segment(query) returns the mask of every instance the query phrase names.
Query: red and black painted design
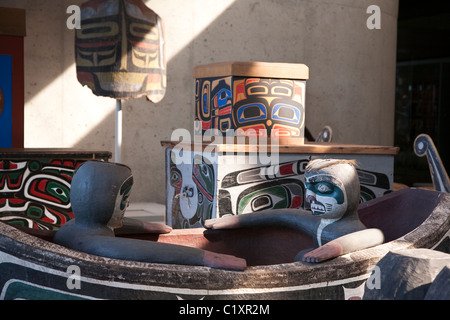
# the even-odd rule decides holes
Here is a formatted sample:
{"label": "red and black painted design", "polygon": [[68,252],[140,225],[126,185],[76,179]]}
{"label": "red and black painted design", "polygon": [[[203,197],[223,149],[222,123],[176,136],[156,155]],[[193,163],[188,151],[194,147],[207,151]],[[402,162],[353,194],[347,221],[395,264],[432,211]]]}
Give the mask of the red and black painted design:
{"label": "red and black painted design", "polygon": [[77,69],[77,77],[80,83],[87,86],[97,95],[120,99],[146,97],[153,102],[159,102],[164,96],[166,88],[166,65],[164,47],[164,33],[162,21],[158,15],[150,9],[140,0],[91,0],[84,3],[81,7],[81,28],[77,30],[75,38],[75,50]]}
{"label": "red and black painted design", "polygon": [[34,229],[51,230],[55,230],[65,223],[69,220],[74,218],[71,207],[70,200],[70,187],[73,175],[78,166],[85,162],[81,160],[46,159],[34,160],[0,160],[0,220],[11,224]]}

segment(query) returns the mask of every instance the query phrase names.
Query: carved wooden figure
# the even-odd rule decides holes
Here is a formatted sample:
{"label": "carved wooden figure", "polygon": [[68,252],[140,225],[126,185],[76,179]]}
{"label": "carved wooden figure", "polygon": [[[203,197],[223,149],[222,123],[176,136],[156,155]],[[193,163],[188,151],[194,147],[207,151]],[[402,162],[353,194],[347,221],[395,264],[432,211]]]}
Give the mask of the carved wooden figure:
{"label": "carved wooden figure", "polygon": [[133,239],[115,237],[114,229],[122,227],[142,231],[157,233],[166,233],[171,231],[170,227],[161,224],[147,223],[123,217],[128,203],[128,199],[133,182],[133,177],[129,168],[121,164],[90,161],[81,165],[74,175],[70,194],[73,211],[75,218],[64,225],[59,229],[54,238],[55,242],[75,250],[101,256],[118,259],[146,262],[192,265],[201,265],[219,268],[242,270],[247,266],[245,260],[228,255],[214,253],[197,248]]}
{"label": "carved wooden figure", "polygon": [[359,219],[357,209],[360,197],[359,193],[360,187],[354,161],[330,159],[318,159],[310,161],[305,171],[306,197],[310,205],[310,210],[296,209],[275,209],[240,215],[234,215],[206,221],[205,227],[215,229],[222,229],[267,226],[279,226],[294,229],[313,237],[315,248],[300,253],[295,257],[295,261],[320,262],[354,251],[363,249],[383,243],[384,239],[382,231],[378,229],[367,229]]}

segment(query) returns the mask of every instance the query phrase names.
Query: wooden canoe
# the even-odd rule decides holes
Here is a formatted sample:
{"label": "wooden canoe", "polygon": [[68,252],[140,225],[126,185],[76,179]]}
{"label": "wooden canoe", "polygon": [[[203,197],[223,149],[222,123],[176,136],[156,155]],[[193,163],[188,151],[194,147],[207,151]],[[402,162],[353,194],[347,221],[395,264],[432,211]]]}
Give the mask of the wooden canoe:
{"label": "wooden canoe", "polygon": [[32,235],[5,223],[0,223],[0,299],[251,299],[343,299],[362,296],[365,283],[378,261],[390,251],[411,248],[429,248],[449,252],[450,220],[450,194],[436,191],[417,189],[404,189],[361,204],[359,210],[361,220],[368,226],[382,229],[387,241],[381,245],[349,254],[318,264],[292,262],[293,257],[299,250],[311,246],[312,241],[301,234],[285,229],[244,229],[215,231],[202,229],[174,230],[166,235],[132,235],[137,238],[198,247],[217,252],[232,254],[246,259],[249,266],[245,271],[230,271],[206,267],[145,263],[105,258],[68,249],[51,242],[51,234],[47,239],[44,234]]}

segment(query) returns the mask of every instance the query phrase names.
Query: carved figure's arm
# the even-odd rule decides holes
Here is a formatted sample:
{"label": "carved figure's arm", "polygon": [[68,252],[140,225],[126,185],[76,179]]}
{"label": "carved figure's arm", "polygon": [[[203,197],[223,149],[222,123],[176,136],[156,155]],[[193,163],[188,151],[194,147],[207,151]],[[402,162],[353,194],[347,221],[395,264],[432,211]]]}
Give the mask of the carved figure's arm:
{"label": "carved figure's arm", "polygon": [[344,254],[364,249],[384,243],[384,236],[381,230],[373,228],[350,233],[335,239],[313,250],[308,252],[301,257],[296,258],[296,260],[302,260],[306,262],[314,262],[316,263],[328,260]]}

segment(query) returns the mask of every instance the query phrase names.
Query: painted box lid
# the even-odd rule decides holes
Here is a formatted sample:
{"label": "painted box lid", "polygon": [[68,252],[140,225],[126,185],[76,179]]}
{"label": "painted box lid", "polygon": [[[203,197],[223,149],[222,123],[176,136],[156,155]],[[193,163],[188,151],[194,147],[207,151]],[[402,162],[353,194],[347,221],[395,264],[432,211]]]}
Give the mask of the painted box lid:
{"label": "painted box lid", "polygon": [[287,63],[261,62],[251,62],[233,61],[231,62],[223,62],[197,66],[194,69],[194,78],[205,78],[223,76],[261,77],[266,78],[295,79],[304,80],[309,79],[309,68],[305,64]]}

